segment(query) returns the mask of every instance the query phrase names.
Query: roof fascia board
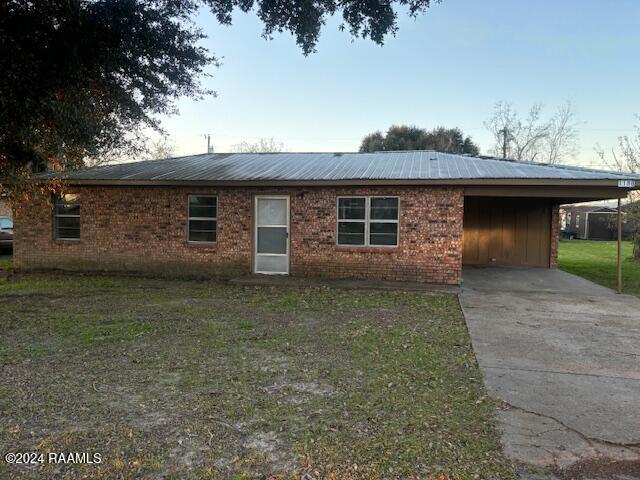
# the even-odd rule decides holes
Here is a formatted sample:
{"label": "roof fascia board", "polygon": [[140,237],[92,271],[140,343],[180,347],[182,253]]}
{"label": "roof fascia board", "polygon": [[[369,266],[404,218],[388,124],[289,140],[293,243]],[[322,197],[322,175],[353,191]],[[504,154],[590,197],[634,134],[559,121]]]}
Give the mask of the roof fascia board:
{"label": "roof fascia board", "polygon": [[331,180],[263,180],[250,181],[180,180],[94,179],[67,179],[66,183],[73,185],[118,186],[219,186],[232,187],[274,187],[287,186],[292,187],[315,186],[413,186],[427,185],[448,186],[547,186],[578,186],[582,187],[593,186],[613,187],[623,192],[640,189],[640,185],[632,188],[618,187],[618,179],[474,179],[434,179],[412,180],[375,179]]}
{"label": "roof fascia board", "polygon": [[567,185],[555,185],[553,186],[503,186],[465,187],[465,196],[515,197],[531,197],[567,199],[577,199],[584,198],[596,200],[601,200],[615,198],[624,198],[628,196],[628,191],[617,187],[590,185],[585,186]]}

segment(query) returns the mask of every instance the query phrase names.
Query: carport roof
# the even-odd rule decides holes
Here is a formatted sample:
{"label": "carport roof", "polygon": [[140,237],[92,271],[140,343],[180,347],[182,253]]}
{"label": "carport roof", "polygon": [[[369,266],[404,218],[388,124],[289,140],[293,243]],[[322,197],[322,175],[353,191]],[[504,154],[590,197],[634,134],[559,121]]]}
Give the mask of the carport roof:
{"label": "carport roof", "polygon": [[327,184],[417,184],[526,185],[579,184],[618,186],[628,187],[640,179],[640,175],[627,174],[571,166],[555,165],[427,151],[395,151],[367,153],[231,153],[205,154],[137,162],[106,165],[77,171],[48,174],[44,177],[63,177],[75,184],[243,184],[271,185],[292,184],[298,185]]}

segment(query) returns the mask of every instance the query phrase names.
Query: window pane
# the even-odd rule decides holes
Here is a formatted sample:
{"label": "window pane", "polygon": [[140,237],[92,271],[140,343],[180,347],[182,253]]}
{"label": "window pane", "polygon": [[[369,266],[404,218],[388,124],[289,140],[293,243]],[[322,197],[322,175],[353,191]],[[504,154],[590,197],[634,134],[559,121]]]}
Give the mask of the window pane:
{"label": "window pane", "polygon": [[193,230],[195,231],[190,231],[189,240],[193,242],[216,242],[216,231],[203,231]]}
{"label": "window pane", "polygon": [[189,196],[190,205],[198,206],[217,206],[217,198],[214,196]]}
{"label": "window pane", "polygon": [[80,217],[56,217],[56,223],[59,228],[69,228],[80,229]]}
{"label": "window pane", "polygon": [[55,230],[56,238],[61,239],[76,239],[80,238],[80,217],[55,217]]}
{"label": "window pane", "polygon": [[11,229],[13,228],[13,224],[11,220],[12,219],[4,218],[0,218],[0,229]]}
{"label": "window pane", "polygon": [[62,215],[80,215],[80,206],[78,201],[68,202],[58,199],[55,204],[55,213]]}
{"label": "window pane", "polygon": [[216,218],[217,214],[217,207],[213,206],[195,206],[191,205],[189,211],[189,217],[197,217]]}
{"label": "window pane", "polygon": [[199,242],[216,242],[216,234],[217,222],[212,220],[211,221],[197,220],[189,220],[189,240]]}
{"label": "window pane", "polygon": [[373,220],[398,220],[398,198],[382,197],[378,197],[376,198],[371,198],[371,214],[370,218]]}
{"label": "window pane", "polygon": [[338,218],[340,219],[355,220],[360,219],[365,220],[365,198],[338,198]]}
{"label": "window pane", "polygon": [[69,239],[73,239],[80,238],[80,217],[55,217],[55,228],[56,238]]}
{"label": "window pane", "polygon": [[258,230],[257,249],[257,253],[286,254],[287,242],[287,234],[286,227],[259,227]]}
{"label": "window pane", "polygon": [[286,225],[287,221],[287,201],[284,199],[274,199],[258,198],[258,223],[261,225]]}
{"label": "window pane", "polygon": [[57,229],[57,233],[56,238],[59,239],[79,239],[80,237],[80,232],[79,228],[64,228],[60,227]]}
{"label": "window pane", "polygon": [[365,224],[362,222],[339,222],[338,229],[338,244],[343,245],[364,245],[365,241]]}
{"label": "window pane", "polygon": [[212,197],[190,196],[189,199],[189,217],[206,217],[215,218],[217,215],[217,197]]}
{"label": "window pane", "polygon": [[397,245],[397,233],[398,223],[372,223],[370,225],[370,245]]}

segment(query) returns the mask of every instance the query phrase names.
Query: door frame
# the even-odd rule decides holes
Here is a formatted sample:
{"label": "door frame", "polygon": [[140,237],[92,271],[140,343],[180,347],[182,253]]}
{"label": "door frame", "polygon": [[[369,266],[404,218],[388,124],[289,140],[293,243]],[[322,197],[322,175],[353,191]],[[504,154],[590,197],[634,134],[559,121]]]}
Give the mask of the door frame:
{"label": "door frame", "polygon": [[[254,213],[253,226],[254,233],[253,238],[253,262],[252,271],[256,274],[279,275],[288,275],[290,271],[290,232],[291,228],[290,221],[290,195],[254,195],[254,205],[253,209]],[[258,230],[259,226],[258,219],[258,205],[259,199],[271,199],[286,200],[286,254],[258,254]],[[257,261],[258,255],[265,256],[286,256],[287,258],[285,272],[273,272],[257,271]],[[265,225],[268,227],[276,225]]]}

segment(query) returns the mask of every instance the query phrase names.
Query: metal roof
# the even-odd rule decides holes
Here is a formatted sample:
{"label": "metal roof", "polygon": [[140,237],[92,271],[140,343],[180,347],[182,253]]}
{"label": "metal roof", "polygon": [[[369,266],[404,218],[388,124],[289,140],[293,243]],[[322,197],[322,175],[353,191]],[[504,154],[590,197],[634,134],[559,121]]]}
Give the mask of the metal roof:
{"label": "metal roof", "polygon": [[550,165],[485,157],[476,157],[432,151],[397,151],[391,152],[357,153],[312,153],[204,154],[165,159],[107,165],[76,171],[48,175],[67,177],[72,183],[163,183],[180,182],[233,183],[252,182],[280,184],[290,182],[331,183],[343,181],[360,182],[364,183],[386,181],[415,183],[431,181],[448,182],[498,179],[505,180],[626,180],[640,180],[640,175],[625,174],[561,165]]}

